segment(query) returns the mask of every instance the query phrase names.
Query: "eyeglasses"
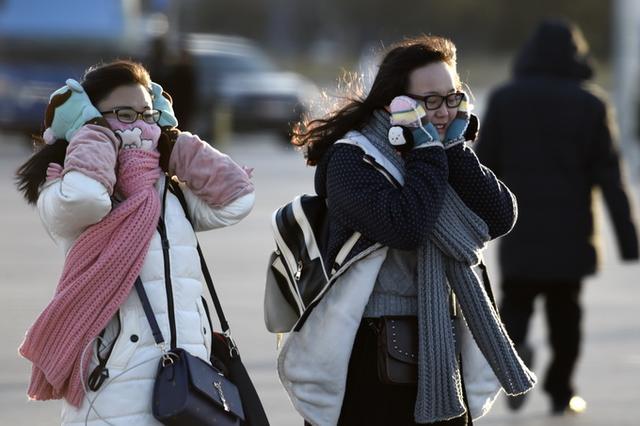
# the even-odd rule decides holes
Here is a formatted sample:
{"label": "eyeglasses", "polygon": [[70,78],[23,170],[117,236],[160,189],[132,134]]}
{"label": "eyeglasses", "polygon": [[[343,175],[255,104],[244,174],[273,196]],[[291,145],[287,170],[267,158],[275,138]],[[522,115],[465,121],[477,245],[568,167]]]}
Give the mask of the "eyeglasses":
{"label": "eyeglasses", "polygon": [[465,96],[464,92],[455,92],[444,96],[432,94],[432,95],[421,96],[413,95],[409,94],[408,96],[414,99],[423,101],[427,110],[436,110],[440,108],[442,104],[446,101],[446,106],[449,108],[454,108],[459,106],[462,102]]}
{"label": "eyeglasses", "polygon": [[102,114],[110,113],[115,114],[117,119],[123,123],[132,123],[136,121],[140,117],[145,122],[150,124],[157,123],[159,120],[162,112],[159,110],[152,109],[139,112],[131,108],[116,108],[116,109],[105,111],[101,111]]}

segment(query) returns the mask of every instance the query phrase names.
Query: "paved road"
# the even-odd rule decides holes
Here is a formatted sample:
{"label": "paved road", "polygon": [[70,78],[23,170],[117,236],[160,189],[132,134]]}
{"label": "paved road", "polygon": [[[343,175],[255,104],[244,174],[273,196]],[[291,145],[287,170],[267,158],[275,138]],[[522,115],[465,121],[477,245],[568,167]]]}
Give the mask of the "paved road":
{"label": "paved road", "polygon": [[[304,166],[301,155],[264,135],[233,138],[226,150],[239,162],[256,168],[257,204],[251,215],[237,226],[201,235],[201,241],[241,351],[262,396],[273,426],[301,425],[301,421],[291,406],[275,375],[275,339],[262,326],[262,304],[264,273],[268,254],[273,246],[269,226],[270,214],[278,206],[300,192],[312,192],[313,169]],[[600,223],[605,228],[603,272],[587,282],[584,298],[586,306],[584,354],[578,369],[577,387],[589,404],[588,411],[581,416],[554,418],[548,415],[548,403],[540,389],[535,391],[521,412],[514,414],[507,411],[501,396],[492,412],[477,424],[488,426],[522,425],[527,426],[560,425],[618,426],[637,424],[640,417],[640,318],[637,305],[640,301],[640,268],[638,264],[625,265],[618,263],[605,216]],[[0,201],[3,219],[0,223],[0,330],[3,344],[0,348],[0,425],[54,425],[58,423],[59,402],[27,402],[25,392],[30,365],[17,355],[17,348],[26,329],[51,296],[61,270],[63,257],[45,233],[34,210],[21,201],[12,184],[12,172],[28,155],[27,147],[7,135],[0,135]],[[539,319],[534,322],[533,344],[544,344],[544,327]],[[497,282],[494,253],[490,248],[487,258],[493,278]],[[538,353],[538,366],[543,364],[549,353],[542,347]]]}

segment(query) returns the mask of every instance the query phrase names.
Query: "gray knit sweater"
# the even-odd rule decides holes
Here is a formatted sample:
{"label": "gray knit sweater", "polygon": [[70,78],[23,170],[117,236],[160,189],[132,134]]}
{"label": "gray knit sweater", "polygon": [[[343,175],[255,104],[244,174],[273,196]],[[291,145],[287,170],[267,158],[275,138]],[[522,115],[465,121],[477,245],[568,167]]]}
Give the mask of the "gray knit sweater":
{"label": "gray knit sweater", "polygon": [[417,315],[417,286],[416,263],[416,252],[394,249],[390,249],[378,275],[374,288],[364,312],[364,317],[379,317],[387,315]]}

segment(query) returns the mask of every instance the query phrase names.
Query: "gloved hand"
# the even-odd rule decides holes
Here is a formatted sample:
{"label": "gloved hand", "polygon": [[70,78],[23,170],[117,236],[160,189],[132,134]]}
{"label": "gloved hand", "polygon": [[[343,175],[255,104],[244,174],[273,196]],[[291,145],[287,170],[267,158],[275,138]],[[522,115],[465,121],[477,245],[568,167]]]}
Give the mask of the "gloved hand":
{"label": "gloved hand", "polygon": [[463,98],[458,108],[458,111],[454,119],[447,128],[443,142],[445,149],[449,148],[465,141],[465,133],[470,121],[470,109],[466,93],[463,92]]}
{"label": "gloved hand", "polygon": [[159,84],[152,82],[152,88],[153,108],[161,111],[160,120],[159,118],[158,124],[161,128],[168,127],[176,127],[178,124],[172,105],[172,101],[170,95],[162,90],[164,89]]}
{"label": "gloved hand", "polygon": [[50,134],[56,139],[63,139],[70,141],[79,128],[88,123],[105,125],[104,119],[99,111],[92,105],[90,100],[80,83],[73,79],[68,79],[64,86],[52,93],[46,110],[45,123],[50,130]]}
{"label": "gloved hand", "polygon": [[437,145],[442,147],[437,129],[430,123],[423,124],[423,120],[426,115],[424,108],[415,100],[406,96],[398,96],[392,100],[390,105],[391,119],[392,126],[389,131],[388,135],[390,143],[401,152],[405,152],[411,149]]}

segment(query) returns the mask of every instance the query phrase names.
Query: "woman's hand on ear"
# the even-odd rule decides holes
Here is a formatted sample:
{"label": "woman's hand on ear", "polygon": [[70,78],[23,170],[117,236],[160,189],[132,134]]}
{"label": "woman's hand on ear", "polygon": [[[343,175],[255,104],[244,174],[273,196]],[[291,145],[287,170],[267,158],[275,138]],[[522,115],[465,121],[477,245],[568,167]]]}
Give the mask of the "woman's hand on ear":
{"label": "woman's hand on ear", "polygon": [[91,102],[87,94],[81,84],[72,79],[68,79],[64,86],[52,93],[46,112],[46,121],[52,134],[55,139],[63,139],[70,141],[79,128],[88,123],[93,124],[98,124],[108,127],[108,125],[100,113]]}
{"label": "woman's hand on ear", "polygon": [[423,106],[413,99],[407,96],[398,96],[392,100],[389,108],[391,115],[390,119],[392,126],[389,131],[388,135],[390,143],[399,151],[405,152],[415,148],[419,148],[437,145],[442,147],[437,129],[430,123],[423,124],[422,121],[426,115]]}
{"label": "woman's hand on ear", "polygon": [[449,125],[446,131],[443,143],[445,148],[446,149],[465,141],[465,132],[469,124],[471,115],[470,112],[470,108],[466,93],[462,92],[463,96],[462,101],[459,106],[456,116]]}

